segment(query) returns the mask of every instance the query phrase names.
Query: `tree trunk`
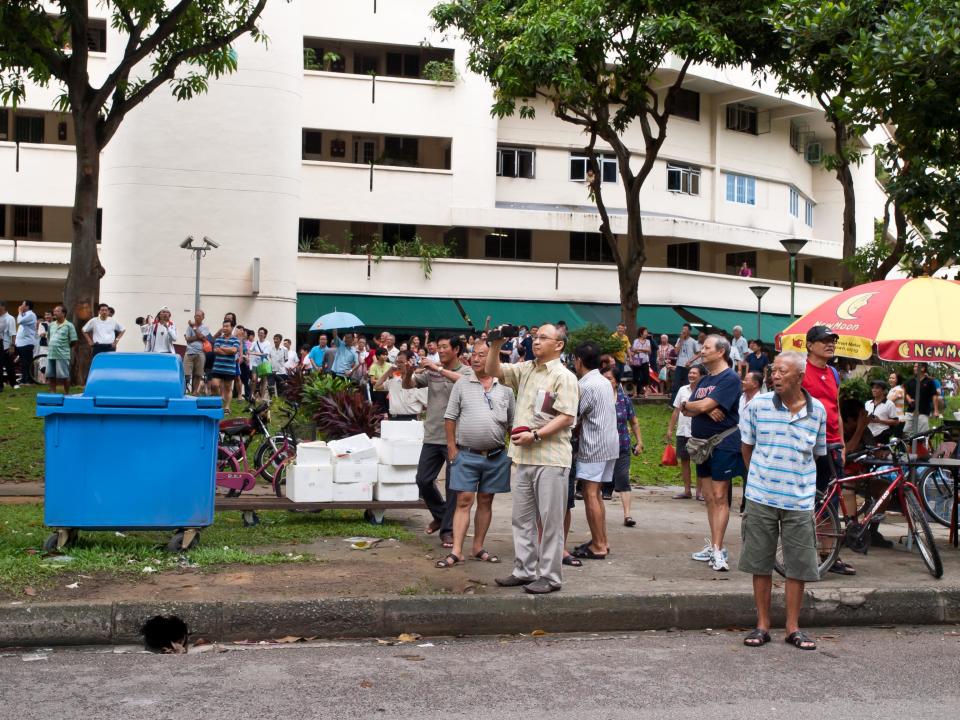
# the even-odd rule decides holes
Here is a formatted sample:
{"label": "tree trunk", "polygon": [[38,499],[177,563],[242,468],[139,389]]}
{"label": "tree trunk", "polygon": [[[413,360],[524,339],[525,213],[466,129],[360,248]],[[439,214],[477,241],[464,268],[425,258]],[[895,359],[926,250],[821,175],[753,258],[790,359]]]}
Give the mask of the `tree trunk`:
{"label": "tree trunk", "polygon": [[889,272],[899,264],[905,250],[908,230],[906,216],[895,202],[893,206],[896,235],[896,239],[893,247],[887,258],[881,262],[875,270],[872,279],[875,280],[884,280]]}
{"label": "tree trunk", "polygon": [[[842,256],[844,260],[852,259],[856,252],[856,199],[850,162],[846,155],[846,146],[848,138],[845,124],[834,120],[835,144],[835,151],[837,159],[836,176],[842,187],[844,200],[843,217],[843,235]],[[842,266],[841,284],[843,288],[847,289],[855,285],[855,279],[853,273],[845,262]]]}
{"label": "tree trunk", "polygon": [[[72,216],[73,238],[69,268],[64,293],[64,303],[68,319],[75,324],[79,336],[82,327],[95,313],[99,292],[99,282],[105,272],[99,260],[97,248],[97,207],[98,203],[100,151],[97,132],[98,117],[96,111],[77,108],[73,113],[76,131],[76,156],[77,160],[75,198]],[[90,361],[90,349],[85,341],[81,340],[77,345],[73,366],[74,384],[84,385]]]}
{"label": "tree trunk", "polygon": [[628,333],[632,335],[638,324],[637,314],[639,309],[638,288],[639,279],[646,261],[645,240],[643,233],[640,203],[638,193],[628,192],[626,198],[627,220],[627,244],[625,257],[618,267],[618,273],[621,307],[621,320],[627,327]]}

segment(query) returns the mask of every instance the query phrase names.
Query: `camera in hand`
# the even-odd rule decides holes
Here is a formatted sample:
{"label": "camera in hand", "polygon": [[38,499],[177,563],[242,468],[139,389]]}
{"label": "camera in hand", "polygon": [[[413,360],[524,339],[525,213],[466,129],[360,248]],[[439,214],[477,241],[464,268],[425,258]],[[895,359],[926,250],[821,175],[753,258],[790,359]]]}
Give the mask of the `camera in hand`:
{"label": "camera in hand", "polygon": [[518,329],[515,325],[507,324],[493,330],[488,333],[488,340],[492,341],[500,339],[509,339],[517,337],[519,333]]}

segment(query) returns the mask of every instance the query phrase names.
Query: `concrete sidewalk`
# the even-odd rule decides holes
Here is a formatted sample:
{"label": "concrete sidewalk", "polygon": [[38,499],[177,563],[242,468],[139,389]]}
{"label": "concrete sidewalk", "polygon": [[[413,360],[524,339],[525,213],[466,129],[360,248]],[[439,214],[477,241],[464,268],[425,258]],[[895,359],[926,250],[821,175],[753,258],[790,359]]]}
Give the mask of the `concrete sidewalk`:
{"label": "concrete sidewalk", "polygon": [[[204,574],[201,581],[187,573],[175,592],[158,577],[133,585],[120,586],[109,596],[68,603],[17,602],[0,604],[0,645],[103,643],[137,641],[141,622],[156,614],[176,613],[187,621],[193,635],[213,639],[267,639],[290,635],[331,637],[389,635],[405,632],[452,635],[530,632],[593,631],[750,626],[754,618],[750,577],[735,570],[740,548],[740,517],[734,510],[727,535],[732,571],[720,574],[689,557],[703,546],[707,526],[702,502],[671,499],[677,488],[635,488],[632,514],[638,526],[623,527],[621,505],[615,500],[606,504],[611,554],[605,561],[585,561],[582,568],[565,567],[563,591],[544,597],[530,597],[520,589],[497,588],[493,578],[510,573],[513,558],[510,526],[511,496],[498,496],[485,549],[501,557],[500,565],[471,561],[449,570],[435,569],[434,562],[446,554],[435,537],[424,536],[425,547],[404,547],[375,554],[347,550],[341,543],[327,541],[297,546],[299,551],[314,553],[322,563],[323,574],[317,565],[246,567],[241,580],[217,572]],[[872,549],[866,557],[846,551],[842,556],[859,570],[855,577],[830,576],[808,587],[804,624],[821,625],[960,622],[960,552],[947,545],[945,528],[934,527],[946,571],[941,581],[931,578],[919,555],[898,542],[893,550]],[[312,567],[321,576],[335,570],[344,582],[334,587],[302,582],[292,588],[283,584],[284,575],[295,572],[309,576]],[[428,520],[424,511],[395,511],[390,514],[418,533]],[[568,548],[588,538],[581,502],[577,504]],[[899,541],[906,529],[900,516],[891,513],[881,529],[890,540]],[[377,579],[378,572],[410,579],[405,590]],[[780,577],[774,576],[775,588],[783,587]]]}

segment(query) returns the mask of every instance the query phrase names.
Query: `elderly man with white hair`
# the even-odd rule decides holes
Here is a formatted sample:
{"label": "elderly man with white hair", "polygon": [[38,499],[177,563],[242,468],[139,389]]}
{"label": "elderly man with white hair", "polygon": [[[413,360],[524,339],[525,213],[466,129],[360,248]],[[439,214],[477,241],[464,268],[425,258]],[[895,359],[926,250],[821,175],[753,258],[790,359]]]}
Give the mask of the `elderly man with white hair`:
{"label": "elderly man with white hair", "polygon": [[740,570],[752,574],[757,617],[756,628],[743,640],[747,646],[758,647],[769,642],[772,574],[778,543],[782,545],[785,570],[786,642],[804,650],[814,650],[817,644],[798,627],[805,583],[819,580],[818,559],[814,510],[817,474],[815,457],[827,455],[826,411],[822,403],[810,395],[801,385],[807,362],[801,353],[784,352],[775,359],[772,369],[774,391],[757,396],[747,406],[740,426],[743,458],[750,470],[745,491],[746,507],[742,522],[743,546],[738,566]]}
{"label": "elderly man with white hair", "polygon": [[743,331],[741,325],[737,325],[733,327],[731,343],[731,359],[734,363],[734,367],[740,376],[744,378],[748,369],[747,362],[747,356],[749,353],[749,344],[747,339],[743,335]]}

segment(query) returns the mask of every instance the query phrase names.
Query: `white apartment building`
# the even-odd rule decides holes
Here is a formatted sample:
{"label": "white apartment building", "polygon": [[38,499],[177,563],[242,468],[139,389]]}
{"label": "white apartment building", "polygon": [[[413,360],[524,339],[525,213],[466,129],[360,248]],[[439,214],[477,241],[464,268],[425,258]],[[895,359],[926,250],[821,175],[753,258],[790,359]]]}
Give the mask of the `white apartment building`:
{"label": "white apartment building", "polygon": [[[179,245],[187,235],[212,237],[219,245],[201,261],[202,304],[212,320],[234,310],[244,325],[291,334],[333,307],[356,312],[370,327],[457,328],[511,320],[528,323],[564,318],[571,326],[597,319],[613,324],[619,315],[616,272],[597,232],[599,219],[584,182],[583,134],[539,106],[536,119],[491,118],[492,89],[467,69],[464,43],[433,31],[429,17],[431,0],[271,1],[262,20],[270,45],[238,42],[239,72],[211,83],[209,94],[180,104],[162,90],[132,112],[104,153],[101,174],[101,259],[106,271],[100,294],[128,324],[166,304],[183,325],[193,304],[194,262]],[[819,163],[821,149],[830,147],[831,132],[812,99],[780,95],[742,70],[695,66],[688,75],[680,109],[669,122],[667,141],[642,194],[648,261],[639,282],[640,324],[673,334],[684,319],[728,329],[737,321],[755,335],[757,302],[749,286],[767,285],[763,334],[768,338],[781,327],[790,304],[789,261],[779,241],[788,237],[808,240],[797,261],[796,309],[800,312],[834,293],[840,276],[842,191],[834,176]],[[29,87],[24,105],[0,110],[0,295],[10,304],[28,296],[44,308],[60,300],[68,262],[75,165],[71,119],[50,110],[58,90]],[[428,279],[418,258],[374,258],[350,252],[376,235],[388,240],[413,238],[450,245],[454,257],[435,260]],[[870,159],[856,168],[859,241],[869,242],[884,199]],[[105,74],[123,39],[104,22],[91,38],[94,81]],[[622,186],[611,163],[603,162],[603,190],[617,233],[625,232]],[[636,128],[624,136],[641,161],[643,139]],[[457,72],[454,80],[430,79],[451,63]],[[675,65],[662,67],[664,87],[671,81]],[[743,261],[754,271],[750,279],[737,275]]]}

